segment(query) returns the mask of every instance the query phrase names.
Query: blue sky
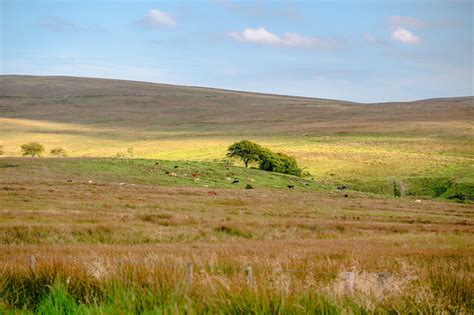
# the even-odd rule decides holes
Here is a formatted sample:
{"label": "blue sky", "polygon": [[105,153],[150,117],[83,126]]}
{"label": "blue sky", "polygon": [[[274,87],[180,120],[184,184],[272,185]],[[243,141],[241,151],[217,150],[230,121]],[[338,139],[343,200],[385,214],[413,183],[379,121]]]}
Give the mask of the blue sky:
{"label": "blue sky", "polygon": [[93,1],[1,0],[1,60],[0,69],[2,74],[64,75],[124,79],[306,96],[367,102],[422,99],[436,97],[473,95],[473,27],[474,5],[472,0],[398,0],[360,1],[356,0],[310,1],[241,1],[231,0],[167,1],[97,0]]}

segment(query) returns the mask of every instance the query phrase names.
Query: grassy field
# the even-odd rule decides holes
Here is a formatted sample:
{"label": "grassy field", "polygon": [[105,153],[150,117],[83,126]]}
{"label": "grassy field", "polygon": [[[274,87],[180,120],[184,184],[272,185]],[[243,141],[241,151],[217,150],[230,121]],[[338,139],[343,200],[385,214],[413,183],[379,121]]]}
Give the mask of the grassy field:
{"label": "grassy field", "polygon": [[[366,104],[121,81],[77,78],[0,76],[0,143],[6,151],[0,162],[0,313],[79,314],[177,313],[258,314],[365,314],[430,313],[470,314],[474,312],[474,206],[468,198],[474,193],[474,109],[472,97],[385,104]],[[310,175],[300,178],[222,163],[228,144],[246,138],[295,157]],[[59,145],[69,152],[68,158],[20,158],[20,144],[37,140],[49,150]],[[402,198],[393,198],[393,180],[405,188]],[[354,287],[347,286],[345,272],[354,272]],[[113,158],[118,153],[125,154],[133,146],[134,158]],[[336,190],[340,184],[349,186],[348,190]],[[30,256],[35,256],[35,266],[30,264]],[[248,277],[248,267],[252,267],[253,277]]]}
{"label": "grassy field", "polygon": [[402,181],[409,195],[418,195],[451,197],[460,194],[471,197],[474,190],[474,101],[473,97],[428,100],[408,103],[360,104],[340,101],[302,98],[114,80],[58,77],[0,76],[0,139],[7,156],[20,156],[20,144],[31,141],[37,141],[45,145],[48,151],[57,146],[65,147],[71,157],[112,157],[132,147],[136,157],[173,160],[215,161],[223,159],[227,147],[235,141],[249,139],[275,150],[295,156],[300,164],[317,180],[333,185],[343,184],[360,191],[385,194],[392,193],[392,180]]}
{"label": "grassy field", "polygon": [[[2,306],[6,312],[20,309],[50,312],[54,309],[80,313],[176,312],[265,313],[292,313],[435,312],[469,313],[474,307],[474,260],[474,216],[472,205],[428,200],[415,203],[413,199],[380,197],[353,191],[332,191],[311,181],[253,170],[210,163],[155,161],[146,160],[61,158],[57,159],[4,158],[0,160],[0,269],[2,273],[0,284]],[[356,272],[354,294],[347,295],[341,274],[347,271]],[[253,266],[254,283],[247,284],[244,268]],[[189,285],[186,272],[188,263],[194,264],[193,282]],[[32,254],[37,260],[35,273],[29,271],[28,258]],[[200,177],[189,178],[183,175],[193,172]],[[228,178],[241,180],[239,184],[230,184]],[[248,182],[256,189],[243,189]],[[379,278],[380,273],[388,278],[382,282]],[[176,172],[177,176],[170,176],[165,172]],[[291,182],[295,189],[286,188]]]}

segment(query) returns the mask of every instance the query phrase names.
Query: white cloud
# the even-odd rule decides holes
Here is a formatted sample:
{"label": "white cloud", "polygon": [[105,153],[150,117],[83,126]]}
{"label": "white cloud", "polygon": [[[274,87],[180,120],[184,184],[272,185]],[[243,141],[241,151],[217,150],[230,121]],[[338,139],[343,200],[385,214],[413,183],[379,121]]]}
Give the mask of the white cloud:
{"label": "white cloud", "polygon": [[402,26],[413,27],[420,28],[418,27],[423,27],[425,26],[425,22],[419,19],[413,17],[401,16],[391,16],[389,19],[389,24],[393,27]]}
{"label": "white cloud", "polygon": [[391,16],[388,20],[389,25],[391,30],[392,39],[405,44],[418,44],[422,42],[422,38],[418,36],[411,31],[405,27],[416,28],[420,28],[426,26],[425,22],[419,19],[413,17],[403,16]]}
{"label": "white cloud", "polygon": [[281,39],[276,35],[269,32],[261,26],[260,28],[254,29],[248,28],[241,32],[233,32],[229,33],[229,36],[236,40],[241,41],[255,43],[263,44],[276,45],[282,44]]}
{"label": "white cloud", "polygon": [[175,27],[177,24],[174,18],[168,14],[157,9],[152,9],[141,19],[137,23],[142,26],[155,28],[164,26],[169,27]]}
{"label": "white cloud", "polygon": [[244,42],[285,47],[304,48],[333,49],[339,47],[340,43],[334,40],[324,40],[313,37],[309,37],[296,33],[285,33],[280,36],[272,33],[262,27],[253,29],[251,28],[247,28],[240,32],[232,32],[228,33],[228,36],[237,41]]}
{"label": "white cloud", "polygon": [[72,30],[79,30],[80,28],[75,24],[64,19],[60,17],[54,16],[50,16],[44,18],[40,20],[40,25],[48,31],[57,32]]}
{"label": "white cloud", "polygon": [[417,44],[421,42],[421,38],[417,36],[408,30],[404,28],[400,27],[397,27],[393,29],[392,34],[392,38],[395,40],[405,44]]}

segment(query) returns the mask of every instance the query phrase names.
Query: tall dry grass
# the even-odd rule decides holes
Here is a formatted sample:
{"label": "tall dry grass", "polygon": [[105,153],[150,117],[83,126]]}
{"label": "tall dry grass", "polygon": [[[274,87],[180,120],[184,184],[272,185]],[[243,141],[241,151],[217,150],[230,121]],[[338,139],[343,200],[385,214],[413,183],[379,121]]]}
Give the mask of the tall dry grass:
{"label": "tall dry grass", "polygon": [[[300,244],[292,244],[299,250],[290,250],[289,244],[271,245],[264,246],[266,252],[258,254],[255,244],[241,244],[228,247],[221,244],[210,245],[202,244],[186,248],[160,247],[113,246],[101,248],[68,246],[45,248],[45,252],[36,256],[37,262],[34,272],[29,269],[27,252],[33,252],[31,247],[10,249],[17,254],[8,264],[3,257],[1,268],[0,295],[4,311],[25,310],[38,312],[46,308],[58,308],[66,312],[79,313],[141,313],[146,312],[183,313],[296,313],[445,313],[468,314],[474,310],[474,277],[472,273],[474,262],[470,255],[411,255],[401,258],[380,252],[370,255],[370,250],[357,254],[333,254],[317,256],[318,251],[307,250]],[[353,293],[348,292],[342,274],[345,270],[355,272],[355,283]],[[253,266],[254,281],[249,283],[244,268]],[[187,263],[192,263],[194,268],[192,284],[188,280]]]}

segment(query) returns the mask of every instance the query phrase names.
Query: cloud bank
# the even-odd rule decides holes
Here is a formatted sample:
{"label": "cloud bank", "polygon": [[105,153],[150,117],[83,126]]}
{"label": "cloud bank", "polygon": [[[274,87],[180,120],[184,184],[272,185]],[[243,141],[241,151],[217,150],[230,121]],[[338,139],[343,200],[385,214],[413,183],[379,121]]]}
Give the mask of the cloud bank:
{"label": "cloud bank", "polygon": [[404,28],[400,27],[396,27],[392,32],[392,39],[393,39],[402,43],[409,44],[417,44],[421,42],[421,38],[417,36],[408,30]]}
{"label": "cloud bank", "polygon": [[328,50],[337,49],[341,44],[335,40],[325,40],[314,37],[310,37],[295,33],[287,32],[280,35],[275,34],[268,31],[262,27],[257,28],[247,28],[240,32],[232,32],[228,33],[228,36],[236,41],[257,44],[275,46],[295,48],[314,48]]}
{"label": "cloud bank", "polygon": [[391,16],[388,20],[389,25],[391,30],[391,35],[392,39],[401,43],[406,44],[418,44],[422,42],[422,38],[418,36],[411,31],[406,28],[407,27],[420,28],[425,26],[425,22],[419,19],[413,17],[401,16]]}
{"label": "cloud bank", "polygon": [[175,19],[170,15],[157,9],[152,9],[142,18],[137,22],[140,26],[152,28],[159,28],[164,26],[167,27],[176,27],[177,24]]}

